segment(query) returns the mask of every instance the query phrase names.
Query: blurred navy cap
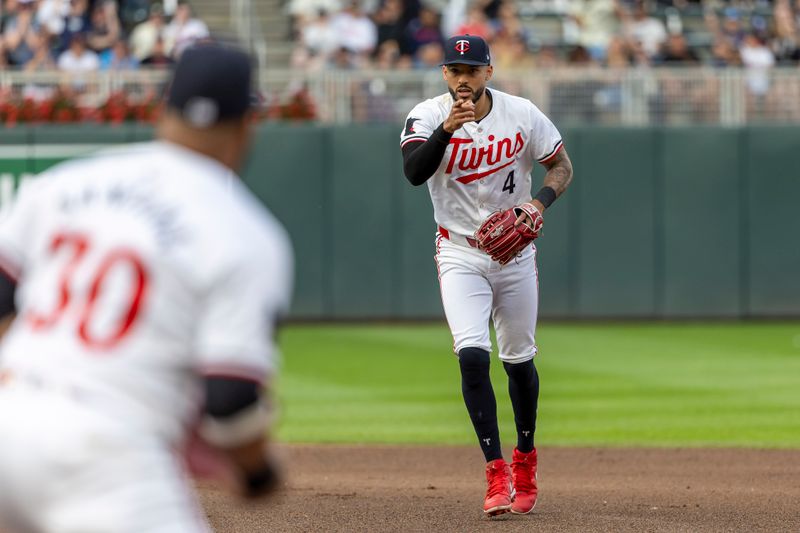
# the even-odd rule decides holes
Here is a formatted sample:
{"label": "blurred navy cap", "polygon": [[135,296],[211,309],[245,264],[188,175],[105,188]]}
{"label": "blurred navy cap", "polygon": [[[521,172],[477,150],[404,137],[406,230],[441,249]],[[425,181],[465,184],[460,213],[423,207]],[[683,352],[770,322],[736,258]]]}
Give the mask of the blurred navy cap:
{"label": "blurred navy cap", "polygon": [[250,56],[244,52],[235,48],[212,43],[203,43],[187,48],[181,55],[173,71],[173,78],[167,90],[167,107],[181,114],[185,121],[198,128],[205,128],[223,121],[239,118],[245,115],[253,103],[251,87],[252,73],[252,62]]}
{"label": "blurred navy cap", "polygon": [[479,65],[490,65],[490,57],[489,48],[486,42],[480,36],[464,35],[457,35],[447,40],[444,47],[445,57],[443,65],[456,64]]}

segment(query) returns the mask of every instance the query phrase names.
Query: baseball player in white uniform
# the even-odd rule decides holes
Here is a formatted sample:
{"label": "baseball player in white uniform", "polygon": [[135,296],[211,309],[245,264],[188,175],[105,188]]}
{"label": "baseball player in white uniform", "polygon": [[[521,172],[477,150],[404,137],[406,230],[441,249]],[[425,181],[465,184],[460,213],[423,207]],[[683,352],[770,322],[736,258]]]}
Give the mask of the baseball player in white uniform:
{"label": "baseball player in white uniform", "polygon": [[250,140],[250,58],[243,52],[211,44],[187,48],[176,68],[156,141],[101,153],[93,158],[59,165],[25,186],[0,226],[0,310],[17,314],[1,344],[0,372],[0,519],[10,531],[74,533],[127,532],[131,533],[208,531],[208,525],[196,502],[183,458],[177,453],[194,433],[216,450],[244,494],[258,496],[275,487],[276,469],[267,441],[271,413],[264,390],[274,369],[276,320],[288,309],[292,284],[292,253],[285,231],[234,175],[244,160]]}
{"label": "baseball player in white uniform", "polygon": [[[551,121],[530,101],[485,87],[493,74],[488,46],[479,36],[461,35],[447,40],[442,71],[449,92],[416,105],[408,115],[401,139],[405,175],[414,186],[427,182],[438,227],[435,256],[446,317],[454,339],[454,349],[459,359],[464,400],[487,463],[486,474],[488,485],[483,511],[490,516],[510,511],[521,515],[532,511],[538,494],[536,477],[537,461],[534,439],[539,383],[533,359],[537,351],[535,336],[538,301],[538,280],[535,248],[532,244],[504,265],[480,250],[474,235],[484,220],[495,212],[519,206],[534,217],[523,214],[515,223],[542,224],[542,214],[567,187],[572,178],[572,167],[559,133]],[[507,373],[518,438],[510,467],[502,458],[495,401],[489,374],[491,345],[489,321],[494,323],[501,360]],[[535,161],[547,168],[543,186],[532,200],[531,193],[531,174]]]}

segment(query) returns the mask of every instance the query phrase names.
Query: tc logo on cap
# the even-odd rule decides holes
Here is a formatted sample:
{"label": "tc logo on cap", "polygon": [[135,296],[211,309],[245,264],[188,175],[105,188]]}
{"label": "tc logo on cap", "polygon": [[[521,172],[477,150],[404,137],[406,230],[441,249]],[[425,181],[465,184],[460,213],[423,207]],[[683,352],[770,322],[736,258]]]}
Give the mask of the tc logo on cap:
{"label": "tc logo on cap", "polygon": [[470,44],[468,40],[458,40],[456,43],[455,47],[454,47],[456,51],[460,52],[461,55],[465,54],[470,48]]}
{"label": "tc logo on cap", "polygon": [[183,110],[183,116],[192,125],[199,128],[205,128],[214,124],[219,117],[219,106],[215,101],[209,98],[201,97],[192,97],[186,103]]}

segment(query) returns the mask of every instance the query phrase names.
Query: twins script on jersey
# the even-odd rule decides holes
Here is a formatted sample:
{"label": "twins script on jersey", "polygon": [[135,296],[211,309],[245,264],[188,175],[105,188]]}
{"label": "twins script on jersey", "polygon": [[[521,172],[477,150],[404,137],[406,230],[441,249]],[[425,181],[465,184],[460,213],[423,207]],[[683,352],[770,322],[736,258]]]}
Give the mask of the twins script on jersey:
{"label": "twins script on jersey", "polygon": [[[437,224],[451,232],[471,236],[489,214],[531,201],[531,174],[534,162],[545,163],[553,158],[562,147],[561,135],[551,121],[529,100],[491,89],[487,89],[492,101],[491,111],[479,122],[468,122],[454,133],[442,161],[435,174],[427,181],[434,208],[434,214]],[[449,115],[453,102],[451,95],[447,93],[417,105],[409,114],[401,138],[401,147],[408,143],[425,141]]]}
{"label": "twins script on jersey", "polygon": [[2,346],[0,368],[26,381],[76,397],[92,409],[124,415],[128,426],[176,442],[199,411],[201,374],[223,375],[262,381],[272,368],[274,321],[289,305],[292,266],[290,244],[283,229],[228,169],[213,160],[168,142],[154,142],[59,166],[26,185],[0,225],[0,266],[17,279],[17,317]]}

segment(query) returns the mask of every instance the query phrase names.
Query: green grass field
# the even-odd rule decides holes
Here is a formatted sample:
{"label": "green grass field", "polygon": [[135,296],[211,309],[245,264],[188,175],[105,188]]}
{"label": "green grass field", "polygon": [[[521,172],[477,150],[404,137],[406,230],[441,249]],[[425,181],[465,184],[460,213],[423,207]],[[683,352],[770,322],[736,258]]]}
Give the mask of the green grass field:
{"label": "green grass field", "polygon": [[[537,338],[541,352],[536,361],[541,380],[537,442],[541,445],[595,446],[710,446],[800,448],[800,323],[634,324],[574,324],[544,323],[539,326]],[[367,325],[290,326],[282,333],[283,365],[279,387],[281,414],[279,437],[288,442],[470,444],[476,441],[460,396],[460,378],[449,332],[444,324],[383,326]],[[491,365],[503,443],[514,444],[513,417],[506,389],[506,378],[495,352]]]}

